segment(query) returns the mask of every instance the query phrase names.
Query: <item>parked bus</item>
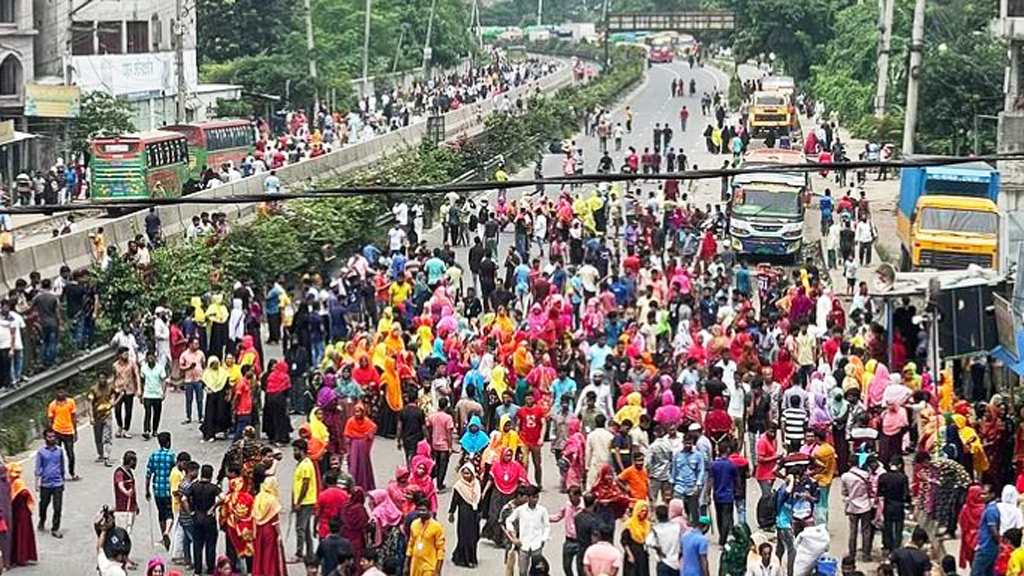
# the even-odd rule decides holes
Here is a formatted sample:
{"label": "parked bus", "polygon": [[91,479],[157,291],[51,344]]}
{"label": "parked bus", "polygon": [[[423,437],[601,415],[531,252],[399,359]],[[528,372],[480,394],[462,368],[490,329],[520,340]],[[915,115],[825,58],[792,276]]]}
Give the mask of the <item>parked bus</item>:
{"label": "parked bus", "polygon": [[90,143],[91,160],[90,173],[90,184],[91,196],[94,201],[117,201],[125,199],[138,199],[176,197],[182,195],[182,187],[189,179],[189,151],[185,136],[176,132],[162,130],[111,137],[94,138]]}
{"label": "parked bus", "polygon": [[247,120],[235,119],[231,120],[217,120],[199,123],[168,126],[165,130],[181,133],[186,137],[189,148],[189,169],[193,179],[200,180],[203,167],[211,167],[219,171],[219,167],[230,162],[237,168],[240,168],[246,157],[253,154],[255,149],[256,134],[251,122]]}

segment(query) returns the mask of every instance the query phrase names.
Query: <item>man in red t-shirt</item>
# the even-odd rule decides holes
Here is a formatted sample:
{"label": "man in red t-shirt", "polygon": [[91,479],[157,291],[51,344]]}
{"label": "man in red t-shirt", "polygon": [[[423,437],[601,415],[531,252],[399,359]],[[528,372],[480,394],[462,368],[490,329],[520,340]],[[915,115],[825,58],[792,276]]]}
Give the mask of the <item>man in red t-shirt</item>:
{"label": "man in red t-shirt", "polygon": [[317,520],[317,531],[320,538],[326,538],[329,534],[329,523],[332,518],[339,517],[342,508],[349,500],[349,494],[337,485],[339,480],[339,472],[335,470],[328,470],[324,479],[325,488],[319,493],[315,506],[315,513]]}
{"label": "man in red t-shirt", "polygon": [[529,471],[529,459],[533,460],[535,471],[536,486],[542,486],[541,449],[543,442],[543,430],[545,415],[541,407],[536,405],[534,396],[532,392],[525,397],[525,405],[518,410],[517,417],[519,437],[530,456],[524,463]]}

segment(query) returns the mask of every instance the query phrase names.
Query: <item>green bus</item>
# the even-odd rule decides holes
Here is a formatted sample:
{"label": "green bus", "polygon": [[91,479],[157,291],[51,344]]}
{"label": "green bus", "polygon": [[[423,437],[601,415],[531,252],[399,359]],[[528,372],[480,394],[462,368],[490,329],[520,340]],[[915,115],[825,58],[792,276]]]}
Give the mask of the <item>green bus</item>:
{"label": "green bus", "polygon": [[256,131],[251,121],[239,119],[228,120],[214,120],[205,122],[167,126],[164,130],[181,133],[186,137],[189,149],[189,167],[192,177],[196,180],[201,179],[204,168],[209,167],[219,172],[221,166],[229,163],[240,170],[245,158],[255,153]]}
{"label": "green bus", "polygon": [[189,155],[186,137],[176,132],[160,130],[112,137],[101,137],[93,139],[90,144],[90,188],[92,200],[100,202],[130,199],[163,198],[181,196],[183,187],[189,179]]}

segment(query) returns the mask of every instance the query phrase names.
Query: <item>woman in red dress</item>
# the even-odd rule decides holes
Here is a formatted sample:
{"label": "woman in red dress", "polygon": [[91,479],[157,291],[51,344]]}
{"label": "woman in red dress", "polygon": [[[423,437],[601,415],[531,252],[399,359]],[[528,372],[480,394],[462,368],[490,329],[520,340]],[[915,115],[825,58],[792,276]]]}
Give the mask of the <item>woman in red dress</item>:
{"label": "woman in red dress", "polygon": [[11,535],[11,553],[10,564],[14,566],[23,566],[38,561],[34,529],[32,519],[34,500],[32,493],[22,476],[22,468],[20,464],[10,463],[6,465],[11,498],[11,522],[8,527]]}
{"label": "woman in red dress", "polygon": [[280,516],[282,508],[278,493],[278,480],[276,476],[270,476],[263,481],[259,494],[255,497],[253,512],[253,518],[256,528],[252,576],[286,576],[283,547],[281,539],[280,522]]}
{"label": "woman in red dress", "polygon": [[253,545],[255,534],[253,519],[254,498],[245,488],[245,480],[241,477],[229,479],[227,497],[225,498],[222,510],[222,517],[224,521],[226,535],[240,563],[244,562],[247,566],[251,565],[254,552]]}

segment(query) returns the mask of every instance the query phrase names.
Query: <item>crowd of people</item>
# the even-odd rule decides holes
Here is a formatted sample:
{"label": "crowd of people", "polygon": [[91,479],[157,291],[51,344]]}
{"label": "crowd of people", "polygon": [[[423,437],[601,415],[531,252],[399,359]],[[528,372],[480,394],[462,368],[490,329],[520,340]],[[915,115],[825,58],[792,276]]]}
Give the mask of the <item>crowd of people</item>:
{"label": "crowd of people", "polygon": [[[155,504],[161,543],[170,557],[145,562],[146,576],[174,573],[284,575],[289,563],[302,563],[310,574],[441,576],[445,563],[478,568],[482,538],[503,549],[505,574],[544,576],[557,553],[566,576],[650,575],[710,576],[712,542],[717,542],[719,573],[728,576],[865,574],[869,562],[878,574],[953,576],[966,567],[973,576],[1020,575],[1024,564],[1019,488],[1024,488],[1024,430],[1010,396],[989,396],[984,366],[954,373],[927,364],[927,334],[911,301],[900,302],[887,326],[867,290],[848,301],[835,294],[828,271],[810,260],[783,274],[751,271],[719,239],[721,210],[698,206],[669,179],[654,192],[649,184],[579,187],[473,204],[456,196],[445,199],[445,240],[431,247],[414,210],[399,205],[384,248],[372,243],[348,258],[343,269],[255,285],[243,279],[194,296],[186,310],[155,309],[148,325],[122,326],[112,341],[119,350],[112,377],[91,387],[89,412],[98,460],[112,468],[113,504],[96,518],[97,566],[103,576],[120,575],[134,565],[130,544],[141,493]],[[19,466],[8,464],[0,475],[0,550],[7,566],[34,562],[43,529],[59,539],[65,481],[75,482],[76,400],[61,392],[48,407],[49,428],[34,461],[36,491],[24,484]],[[184,419],[207,442],[227,441],[221,462],[201,462],[174,447],[162,423],[163,405],[172,387],[184,392]],[[933,538],[919,525],[908,542],[903,534],[911,510],[936,521],[947,540],[959,533],[960,558],[934,558]],[[135,399],[143,408],[142,436],[149,446],[144,481],[135,479],[142,455],[128,449],[113,463],[113,438],[131,438]],[[556,510],[539,503],[543,489],[565,494]],[[405,463],[379,471],[380,454],[394,450]],[[617,122],[597,112],[593,137]],[[638,173],[636,152],[627,150],[620,164]],[[848,523],[848,542],[832,543],[835,527]],[[549,543],[559,522],[566,538],[557,552]],[[289,447],[296,466],[290,479],[281,467]],[[453,245],[470,243],[465,269]],[[514,238],[506,253],[498,254],[503,230]]]}

